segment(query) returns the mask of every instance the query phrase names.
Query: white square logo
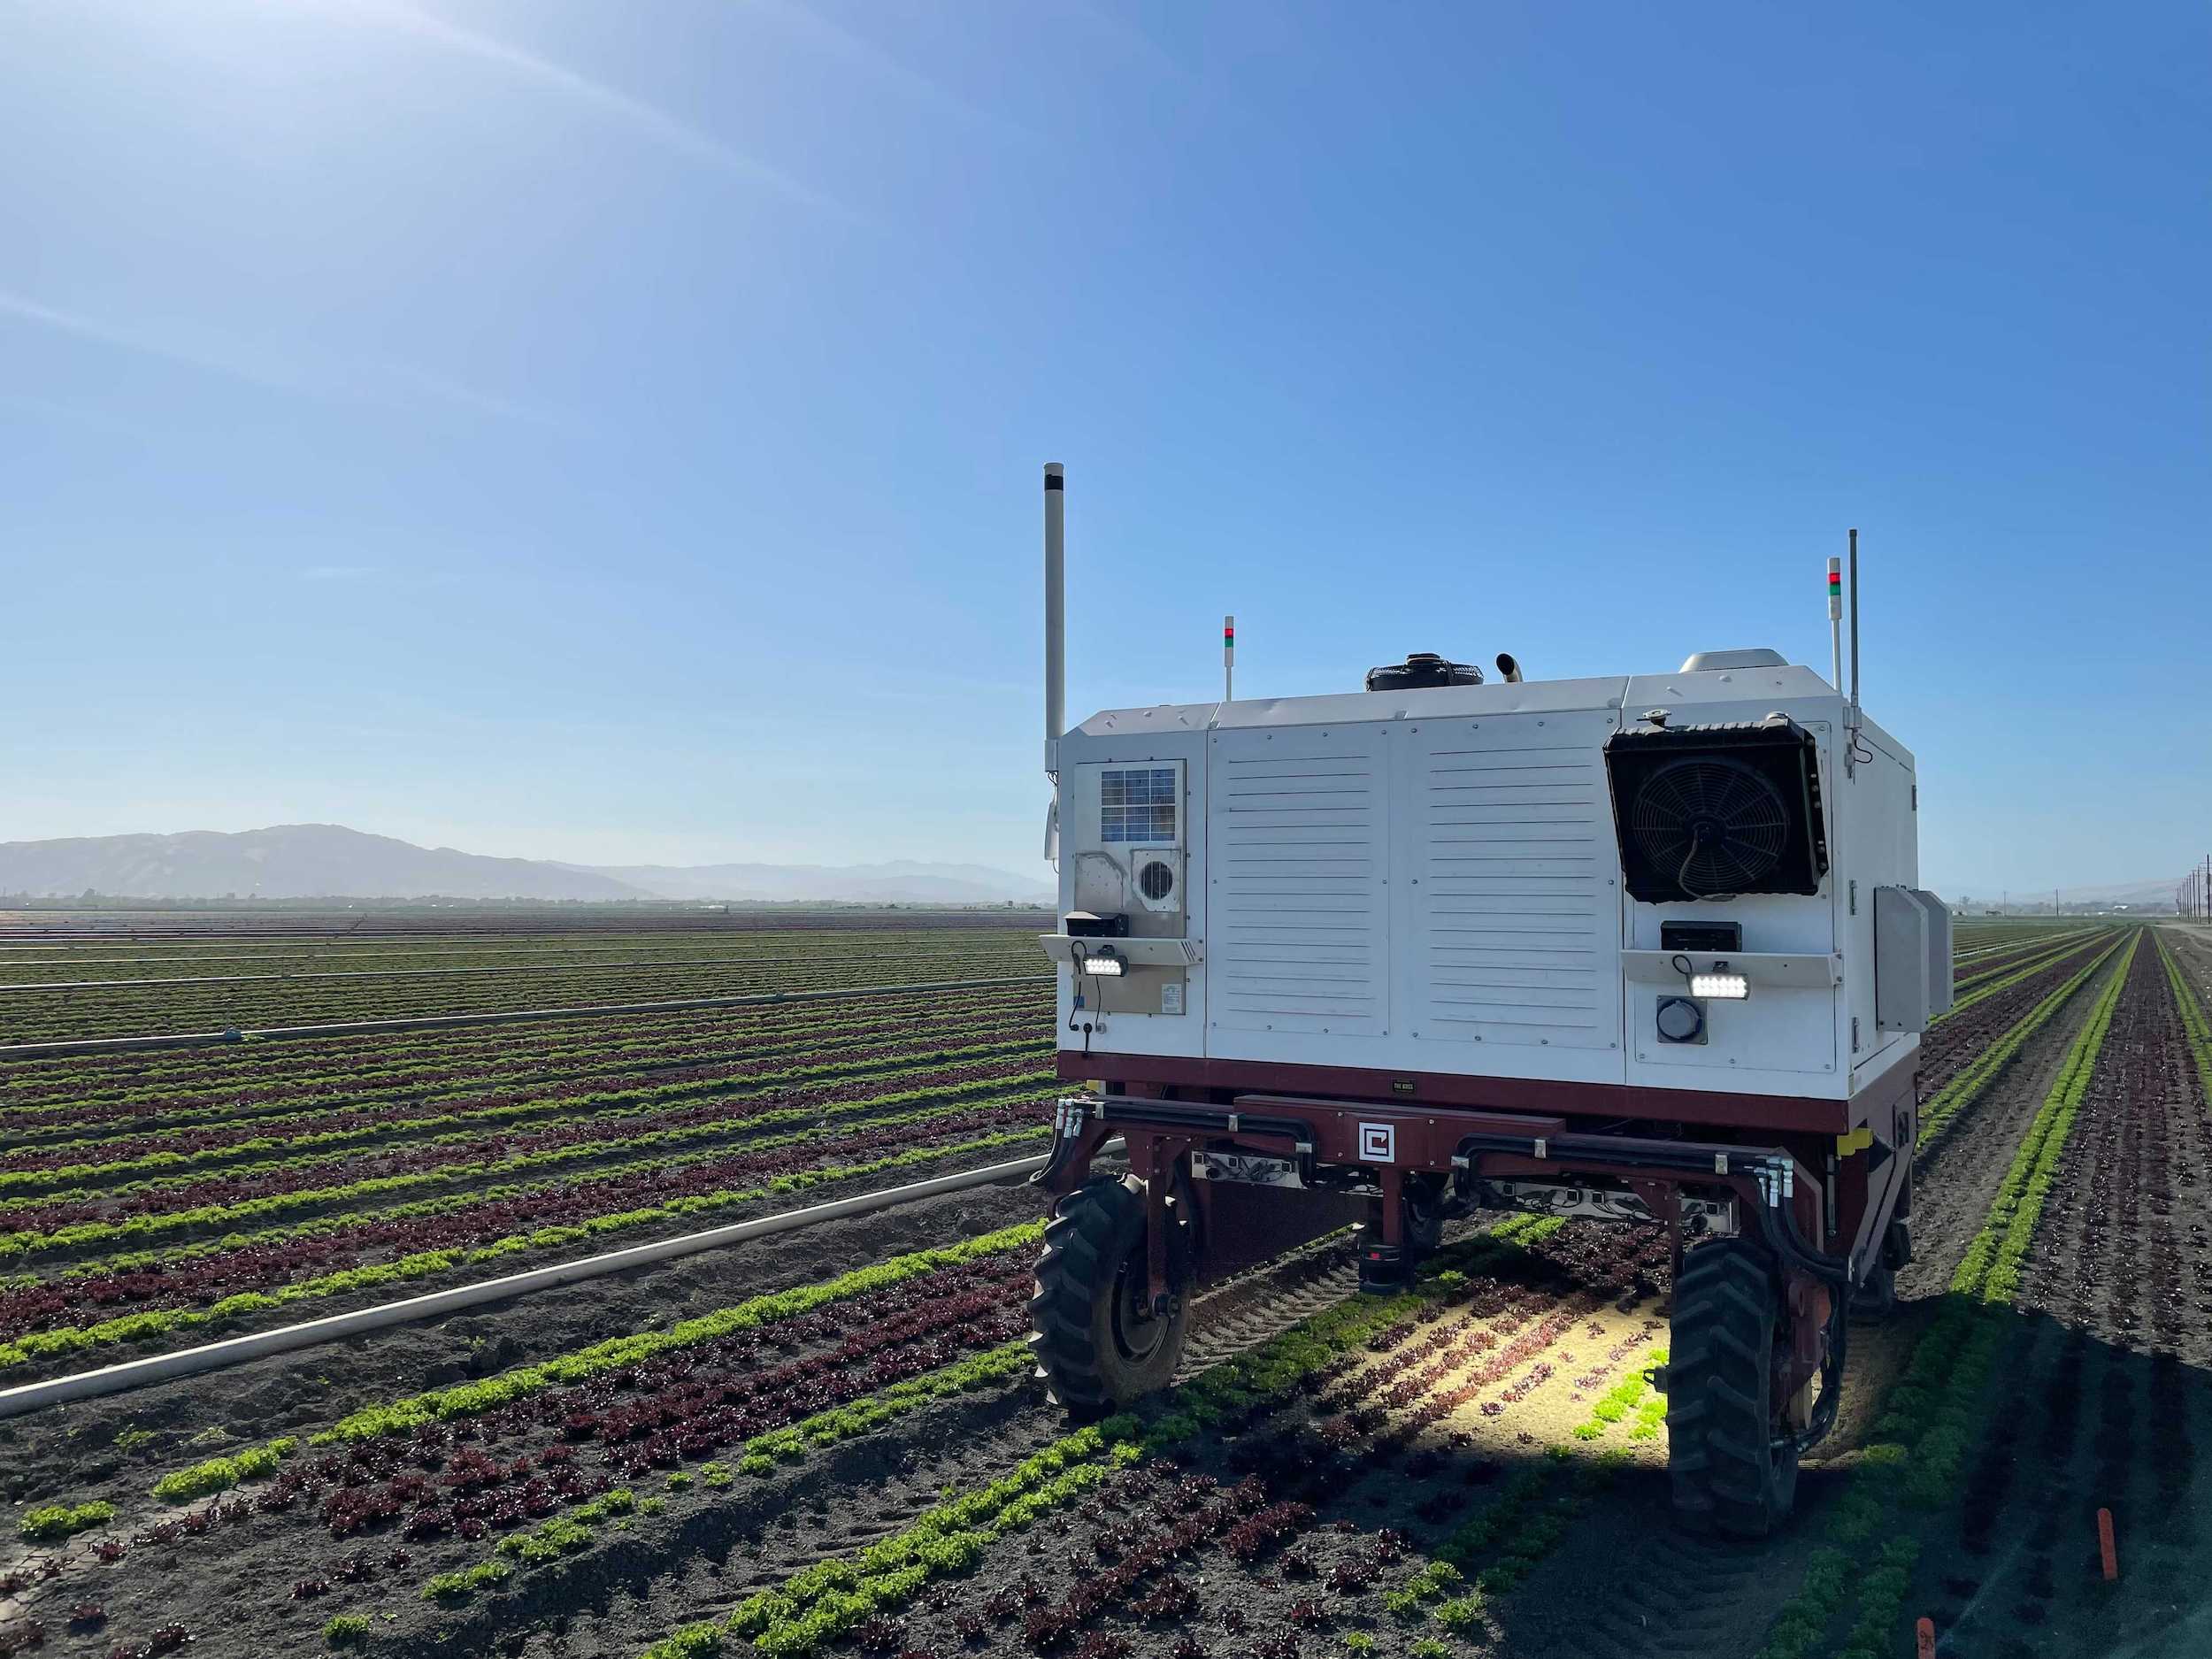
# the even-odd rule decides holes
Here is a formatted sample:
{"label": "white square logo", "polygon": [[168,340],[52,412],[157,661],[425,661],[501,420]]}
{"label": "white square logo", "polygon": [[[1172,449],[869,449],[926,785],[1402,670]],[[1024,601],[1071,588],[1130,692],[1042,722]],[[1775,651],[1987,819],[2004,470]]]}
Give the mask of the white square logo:
{"label": "white square logo", "polygon": [[1359,1125],[1359,1157],[1363,1163],[1394,1163],[1394,1125],[1362,1122]]}

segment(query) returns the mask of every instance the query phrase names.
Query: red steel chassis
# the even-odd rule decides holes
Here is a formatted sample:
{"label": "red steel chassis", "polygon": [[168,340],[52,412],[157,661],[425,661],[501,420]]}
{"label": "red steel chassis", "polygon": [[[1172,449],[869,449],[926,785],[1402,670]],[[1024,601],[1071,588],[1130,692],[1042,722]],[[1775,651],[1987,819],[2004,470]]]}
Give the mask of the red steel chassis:
{"label": "red steel chassis", "polygon": [[[1379,1194],[1370,1255],[1378,1262],[1403,1256],[1407,1178],[1441,1178],[1464,1194],[1486,1179],[1618,1183],[1683,1245],[1681,1194],[1735,1198],[1745,1233],[1763,1233],[1777,1248],[1793,1334],[1788,1371],[1778,1379],[1801,1430],[1811,1382],[1825,1364],[1834,1296],[1909,1246],[1910,1155],[1917,1128],[1917,1050],[1842,1100],[1125,1055],[1061,1053],[1059,1076],[1092,1084],[1092,1092],[1062,1101],[1049,1166],[1035,1179],[1057,1199],[1080,1188],[1101,1147],[1118,1136],[1147,1194],[1147,1300],[1157,1313],[1197,1285],[1340,1222],[1345,1200],[1331,1191],[1233,1187],[1189,1178],[1191,1154],[1241,1152],[1296,1161],[1307,1174],[1354,1181]],[[1195,1204],[1197,1256],[1178,1261],[1169,1247],[1168,1206]]]}

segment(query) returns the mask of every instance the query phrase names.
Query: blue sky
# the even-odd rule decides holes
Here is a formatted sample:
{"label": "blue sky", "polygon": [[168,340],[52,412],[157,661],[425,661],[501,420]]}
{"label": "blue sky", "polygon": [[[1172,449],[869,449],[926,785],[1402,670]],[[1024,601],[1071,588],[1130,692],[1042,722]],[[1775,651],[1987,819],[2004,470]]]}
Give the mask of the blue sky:
{"label": "blue sky", "polygon": [[1824,664],[1823,559],[1863,528],[1868,708],[1921,757],[1925,877],[1951,893],[2171,875],[2212,842],[2205,700],[2212,633],[2207,62],[2212,18],[2193,4],[2129,7],[1124,4],[1109,0],[437,0],[436,4],[23,0],[0,25],[0,514],[12,622],[0,670],[7,838],[325,820],[478,850],[600,861],[948,857],[1039,871],[1038,465],[1070,466],[1071,707],[1205,697],[1217,683],[1218,616],[1239,614],[1240,690],[1331,690],[1409,649],[1519,656],[1540,675],[1666,669],[1694,648],[1766,642]]}

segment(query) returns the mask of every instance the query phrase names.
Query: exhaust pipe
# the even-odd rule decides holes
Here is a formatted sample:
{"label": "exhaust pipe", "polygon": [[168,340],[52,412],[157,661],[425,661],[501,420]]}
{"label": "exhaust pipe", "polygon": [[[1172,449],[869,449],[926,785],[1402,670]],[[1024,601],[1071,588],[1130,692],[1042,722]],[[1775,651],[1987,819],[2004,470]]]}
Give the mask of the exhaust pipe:
{"label": "exhaust pipe", "polygon": [[1516,658],[1508,653],[1499,653],[1495,660],[1497,668],[1505,683],[1523,683],[1524,676]]}
{"label": "exhaust pipe", "polygon": [[1045,770],[1048,778],[1057,780],[1057,741],[1064,729],[1064,467],[1053,462],[1044,466],[1045,710]]}

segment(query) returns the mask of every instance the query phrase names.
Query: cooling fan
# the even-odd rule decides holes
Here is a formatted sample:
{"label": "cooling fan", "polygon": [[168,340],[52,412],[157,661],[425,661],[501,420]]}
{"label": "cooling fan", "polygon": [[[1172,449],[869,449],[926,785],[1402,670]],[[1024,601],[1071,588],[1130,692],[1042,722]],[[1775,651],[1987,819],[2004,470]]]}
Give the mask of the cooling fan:
{"label": "cooling fan", "polygon": [[1787,808],[1774,784],[1754,768],[1724,756],[1678,759],[1658,767],[1638,790],[1631,811],[1631,829],[1638,849],[1659,872],[1675,871],[1676,885],[1686,894],[1702,896],[1731,895],[1754,887],[1773,871],[1786,849],[1790,822]]}
{"label": "cooling fan", "polygon": [[1813,735],[1783,716],[1755,723],[1624,730],[1609,740],[1605,753],[1624,872],[1630,895],[1646,903],[1694,902],[1757,893],[1814,894],[1829,866]]}

